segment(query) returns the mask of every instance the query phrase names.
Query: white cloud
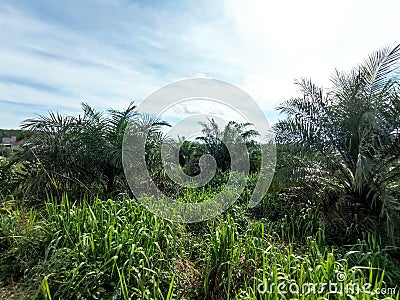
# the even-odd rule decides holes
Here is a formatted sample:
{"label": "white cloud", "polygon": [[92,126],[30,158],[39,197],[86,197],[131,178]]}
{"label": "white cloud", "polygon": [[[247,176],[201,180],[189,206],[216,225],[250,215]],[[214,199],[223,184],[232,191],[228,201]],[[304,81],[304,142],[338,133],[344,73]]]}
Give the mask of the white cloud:
{"label": "white cloud", "polygon": [[225,5],[226,14],[231,17],[236,25],[236,29],[241,35],[241,42],[238,47],[248,47],[253,49],[253,55],[244,59],[248,65],[247,71],[243,83],[243,88],[260,101],[264,109],[269,110],[276,102],[294,95],[296,88],[293,84],[294,80],[303,77],[311,78],[318,84],[328,87],[330,77],[335,68],[347,70],[361,62],[364,57],[378,48],[399,42],[400,30],[398,24],[398,12],[400,8],[400,3],[396,1],[316,1],[264,1],[260,0],[250,1],[226,0]]}
{"label": "white cloud", "polygon": [[[237,0],[194,2],[161,2],[153,5],[128,1],[70,1],[56,4],[45,1],[19,3],[5,0],[0,6],[0,73],[0,100],[37,104],[49,106],[78,108],[81,101],[86,101],[99,108],[123,108],[132,100],[139,101],[158,88],[172,81],[195,76],[202,77],[207,76],[228,81],[239,86],[257,101],[271,121],[276,121],[277,115],[273,110],[277,103],[296,94],[295,78],[310,77],[318,84],[328,86],[330,76],[336,67],[347,70],[359,62],[372,51],[399,41],[400,27],[397,23],[400,1],[349,1],[341,0],[332,2],[310,1],[241,1]],[[8,113],[0,108],[0,127],[14,127],[20,122],[11,123],[1,116]]]}

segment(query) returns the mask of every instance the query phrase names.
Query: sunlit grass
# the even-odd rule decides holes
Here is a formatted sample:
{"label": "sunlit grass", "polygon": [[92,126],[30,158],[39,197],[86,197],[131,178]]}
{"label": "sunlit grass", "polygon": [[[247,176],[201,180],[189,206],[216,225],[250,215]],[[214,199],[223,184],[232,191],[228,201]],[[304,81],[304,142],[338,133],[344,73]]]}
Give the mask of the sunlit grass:
{"label": "sunlit grass", "polygon": [[[9,210],[1,215],[1,238],[3,250],[0,255],[3,274],[12,274],[17,269],[30,285],[36,287],[35,299],[293,299],[380,299],[385,297],[375,291],[384,288],[398,288],[394,293],[385,295],[386,299],[399,299],[399,288],[396,284],[399,266],[370,234],[366,239],[348,248],[328,246],[323,229],[314,228],[315,222],[311,216],[303,218],[304,224],[296,224],[287,216],[279,220],[280,224],[272,223],[265,219],[252,220],[242,213],[240,206],[235,206],[223,216],[201,223],[186,225],[169,222],[158,217],[133,200],[125,199],[119,201],[95,199],[74,203],[65,196],[60,203],[48,199],[42,218],[35,210]],[[367,284],[368,290],[342,292],[346,286],[361,288]],[[326,287],[320,291],[326,283],[343,289],[334,293]],[[297,239],[297,229],[316,233],[303,235],[303,239]],[[316,291],[309,290],[314,283]]]}

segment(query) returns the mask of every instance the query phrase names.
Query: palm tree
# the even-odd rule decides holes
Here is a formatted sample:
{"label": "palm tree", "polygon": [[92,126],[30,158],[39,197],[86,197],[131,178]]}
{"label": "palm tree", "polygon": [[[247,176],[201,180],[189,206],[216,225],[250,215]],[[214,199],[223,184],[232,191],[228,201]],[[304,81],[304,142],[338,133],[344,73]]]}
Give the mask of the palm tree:
{"label": "palm tree", "polygon": [[[371,54],[365,62],[348,73],[336,71],[332,79],[333,87],[326,93],[307,79],[298,81],[302,96],[288,100],[277,108],[288,117],[274,126],[277,141],[285,150],[279,174],[294,182],[295,186],[326,198],[326,211],[336,211],[344,217],[344,206],[348,205],[352,214],[376,216],[385,226],[392,243],[399,227],[400,197],[400,138],[399,134],[400,120],[400,71],[400,45],[393,48],[386,48]],[[335,207],[342,208],[337,211]]]}
{"label": "palm tree", "polygon": [[203,136],[196,138],[203,142],[207,153],[212,155],[215,159],[217,164],[217,167],[223,171],[229,170],[231,165],[230,161],[231,157],[228,150],[226,143],[236,144],[243,143],[246,145],[248,154],[257,151],[257,145],[253,138],[259,135],[255,129],[249,129],[247,128],[253,124],[249,123],[238,123],[234,121],[229,121],[222,131],[214,119],[209,119],[208,123],[201,122]]}
{"label": "palm tree", "polygon": [[133,102],[123,111],[110,109],[105,113],[97,111],[87,104],[82,103],[83,114],[78,116],[64,116],[58,113],[51,113],[47,116],[43,116],[25,121],[22,128],[28,130],[32,133],[28,141],[28,145],[20,155],[14,160],[23,164],[23,185],[28,193],[34,194],[41,199],[47,193],[58,195],[66,192],[79,197],[86,194],[111,196],[117,193],[128,191],[122,164],[122,146],[125,130],[128,124],[132,122],[141,126],[151,121],[151,139],[154,143],[149,146],[147,152],[151,153],[153,147],[157,144],[160,128],[165,123],[160,121],[157,122],[138,113]]}
{"label": "palm tree", "polygon": [[194,176],[200,174],[199,160],[204,152],[203,145],[196,141],[191,141],[183,139],[185,138],[180,138],[178,143],[182,145],[179,151],[179,163],[187,175]]}

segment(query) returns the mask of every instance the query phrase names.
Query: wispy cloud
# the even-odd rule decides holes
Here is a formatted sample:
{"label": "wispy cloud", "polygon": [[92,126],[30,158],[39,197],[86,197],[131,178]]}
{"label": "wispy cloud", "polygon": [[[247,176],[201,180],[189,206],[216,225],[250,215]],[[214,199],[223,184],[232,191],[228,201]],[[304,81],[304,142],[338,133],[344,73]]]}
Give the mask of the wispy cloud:
{"label": "wispy cloud", "polygon": [[131,1],[125,0],[69,1],[19,1],[3,0],[0,5],[0,100],[0,128],[18,127],[25,114],[45,113],[50,109],[69,112],[78,110],[82,101],[86,101],[98,108],[123,108],[132,100],[139,101],[156,89],[172,81],[200,75],[216,78],[231,82],[242,88],[257,100],[271,121],[276,121],[278,115],[272,110],[278,102],[295,95],[296,87],[292,84],[295,78],[310,77],[318,83],[325,85],[329,84],[329,77],[334,68],[346,69],[358,63],[370,52],[376,49],[399,41],[400,29],[397,23],[400,3],[393,1],[347,1],[343,0],[331,2],[311,1],[240,1],[236,0],[216,1]]}
{"label": "wispy cloud", "polygon": [[[57,111],[63,114],[75,115],[80,113],[80,109],[70,107],[66,106],[61,106],[55,107],[51,104],[47,105],[43,105],[31,103],[23,102],[16,102],[4,100],[0,100],[0,107],[2,108],[1,115],[1,122],[5,124],[19,124],[23,121],[28,119],[37,117],[40,115],[44,115],[51,111],[53,112]],[[13,127],[17,129],[17,126]],[[1,128],[6,128],[5,126]]]}

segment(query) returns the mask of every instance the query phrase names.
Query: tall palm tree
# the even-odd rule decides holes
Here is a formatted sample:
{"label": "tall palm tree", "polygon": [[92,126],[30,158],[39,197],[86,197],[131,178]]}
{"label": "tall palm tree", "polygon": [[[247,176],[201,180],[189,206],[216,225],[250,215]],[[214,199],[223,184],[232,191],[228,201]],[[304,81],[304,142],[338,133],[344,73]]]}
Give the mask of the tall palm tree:
{"label": "tall palm tree", "polygon": [[327,93],[308,80],[297,81],[301,91],[301,97],[290,99],[277,108],[286,115],[286,119],[279,121],[275,126],[277,143],[285,146],[285,157],[279,173],[289,179],[297,186],[326,198],[330,210],[345,203],[349,205],[353,214],[363,214],[376,215],[386,226],[387,232],[392,241],[398,236],[400,204],[400,137],[399,133],[400,123],[400,44],[395,47],[382,49],[371,54],[366,61],[348,73],[336,71],[332,79],[333,86]]}

